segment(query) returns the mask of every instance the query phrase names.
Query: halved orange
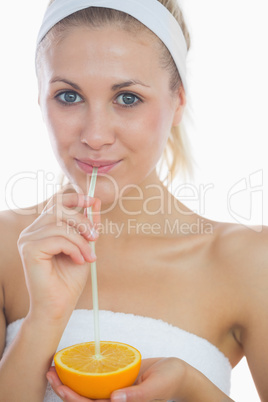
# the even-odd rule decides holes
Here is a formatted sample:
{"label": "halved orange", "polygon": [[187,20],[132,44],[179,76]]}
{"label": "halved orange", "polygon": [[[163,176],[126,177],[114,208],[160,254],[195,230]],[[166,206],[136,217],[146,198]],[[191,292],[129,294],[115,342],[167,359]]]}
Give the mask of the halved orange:
{"label": "halved orange", "polygon": [[58,375],[63,384],[66,385],[79,394],[88,398],[97,399],[110,398],[111,393],[116,390],[132,385],[135,381],[139,373],[141,362],[141,355],[139,351],[133,347],[123,343],[107,341],[100,341],[100,356],[95,356],[95,342],[88,342],[74,345],[61,350],[55,354],[54,358],[55,366]]}

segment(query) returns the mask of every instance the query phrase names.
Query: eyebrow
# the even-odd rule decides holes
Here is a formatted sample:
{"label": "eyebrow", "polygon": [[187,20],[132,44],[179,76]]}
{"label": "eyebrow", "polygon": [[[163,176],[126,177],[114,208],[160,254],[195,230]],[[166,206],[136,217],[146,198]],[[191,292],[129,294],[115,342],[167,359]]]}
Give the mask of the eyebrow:
{"label": "eyebrow", "polygon": [[140,85],[148,88],[150,87],[139,80],[130,80],[128,81],[116,84],[112,86],[112,90],[115,91],[119,90],[123,88],[132,86],[136,85]]}
{"label": "eyebrow", "polygon": [[71,86],[75,89],[81,91],[81,88],[76,84],[70,81],[60,77],[56,77],[52,79],[51,78],[50,83],[62,82],[67,84]]}
{"label": "eyebrow", "polygon": [[[139,80],[135,79],[131,80],[129,80],[121,83],[115,84],[111,87],[112,91],[117,91],[123,88],[132,86],[136,85],[140,85],[149,88],[150,86],[145,84]],[[51,78],[50,83],[62,82],[73,87],[75,89],[81,91],[81,88],[76,84],[66,79],[60,77],[56,77],[52,79]]]}

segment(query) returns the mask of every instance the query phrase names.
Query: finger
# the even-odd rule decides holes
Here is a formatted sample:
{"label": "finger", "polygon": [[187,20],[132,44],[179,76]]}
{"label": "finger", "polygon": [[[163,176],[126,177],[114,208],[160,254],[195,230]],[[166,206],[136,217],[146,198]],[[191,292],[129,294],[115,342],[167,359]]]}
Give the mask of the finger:
{"label": "finger", "polygon": [[88,225],[84,229],[84,225],[76,226],[74,221],[73,227],[62,221],[55,225],[55,222],[50,222],[49,219],[45,226],[40,224],[32,228],[21,233],[19,241],[19,244],[22,244],[24,248],[26,243],[33,242],[37,242],[35,241],[46,239],[52,237],[56,242],[58,237],[62,237],[76,245],[80,250],[85,260],[85,261],[92,262],[92,258],[95,259],[95,256],[90,246],[89,241],[92,241],[92,235],[90,231],[91,230]]}
{"label": "finger", "polygon": [[[76,214],[76,210],[70,209],[74,204],[75,198],[71,197],[63,198],[62,202],[63,206],[63,210],[58,209],[58,214],[57,216],[66,222],[70,225],[76,227],[79,232],[85,233],[89,235],[90,240],[94,241],[98,236],[98,227],[100,223],[100,216],[101,200],[97,199],[86,196],[80,194],[78,201],[78,206],[83,208],[83,213]],[[90,210],[90,216],[88,215]]]}
{"label": "finger", "polygon": [[75,244],[80,245],[87,245],[90,240],[91,242],[92,235],[90,231],[91,230],[87,225],[87,228],[84,228],[83,225],[78,227],[69,225],[66,222],[62,221],[57,224],[49,221],[44,225],[40,225],[27,231],[24,231],[21,235],[24,241],[39,240],[49,237],[62,236],[71,241]]}
{"label": "finger", "polygon": [[[73,226],[81,233],[86,235],[93,242],[98,236],[97,228],[100,222],[100,200],[79,194],[61,194],[50,200],[41,215],[41,219],[36,220],[37,224],[43,223],[48,223],[56,220],[56,224],[59,225],[63,222],[67,223],[69,226]],[[93,219],[89,219],[84,212],[89,206],[92,210],[91,215]],[[76,207],[79,207],[78,211]]]}
{"label": "finger", "polygon": [[53,388],[53,389],[58,387],[62,385],[63,385],[60,380],[56,372],[56,370],[54,366],[52,367],[50,367],[49,371],[48,371],[46,376],[48,381],[51,385]]}
{"label": "finger", "polygon": [[[79,264],[83,264],[86,262],[90,263],[96,260],[96,256],[89,243],[85,241],[81,244],[81,238],[79,242],[72,242],[64,237],[58,236],[52,238],[42,239],[42,244],[39,246],[42,247],[41,251],[45,255],[45,259],[49,259],[58,254],[62,253],[70,257],[75,263]],[[46,239],[48,241],[45,243]]]}
{"label": "finger", "polygon": [[51,260],[55,256],[62,253],[70,257],[75,264],[83,265],[85,261],[92,262],[96,260],[96,256],[88,243],[85,248],[81,249],[75,244],[63,237],[59,236],[56,236],[51,238],[44,238],[40,240],[32,241],[24,244],[21,249],[21,253],[26,261],[30,254],[31,260],[40,262],[41,261]]}
{"label": "finger", "polygon": [[93,222],[91,222],[90,218],[89,220],[85,214],[78,214],[71,216],[63,213],[61,217],[62,220],[58,223],[59,226],[61,222],[62,222],[66,223],[69,227],[74,227],[79,234],[89,241],[95,241],[98,237],[98,225]]}
{"label": "finger", "polygon": [[[167,392],[163,392],[163,389],[158,389],[154,381],[152,384],[148,384],[144,385],[143,383],[139,385],[135,385],[126,389],[123,389],[119,391],[114,392],[111,397],[111,402],[142,402],[155,401],[159,402],[163,401],[164,402],[168,400]],[[164,396],[165,393],[165,398]]]}
{"label": "finger", "polygon": [[49,371],[47,374],[47,379],[53,390],[62,400],[62,401],[69,402],[77,401],[78,402],[88,402],[91,400],[81,396],[74,392],[70,389],[62,384],[59,378],[56,373],[56,372]]}
{"label": "finger", "polygon": [[[96,401],[82,396],[73,391],[69,388],[63,385],[59,387],[54,391],[62,398],[62,400],[65,402],[93,402]],[[99,400],[98,398],[98,402],[109,402],[109,400],[108,399],[104,400]]]}
{"label": "finger", "polygon": [[[55,234],[58,234],[59,228],[65,228],[66,234],[76,233],[84,237],[88,241],[94,241],[98,238],[98,234],[90,220],[82,214],[75,213],[75,215],[65,214],[62,210],[57,212],[57,215],[50,214],[40,215],[32,224],[22,231],[21,236],[31,238],[32,235],[36,236],[39,238],[46,234],[48,229],[51,228],[54,230]],[[72,228],[76,229],[73,231],[70,229]]]}
{"label": "finger", "polygon": [[[51,386],[54,391],[63,401],[68,402],[94,402],[91,399],[83,397],[70,389],[66,386],[62,384],[58,376],[54,367],[51,367],[48,372],[47,374],[47,378]],[[109,402],[109,400],[107,399],[101,399],[103,400],[98,400],[98,402]]]}
{"label": "finger", "polygon": [[78,193],[66,193],[59,192],[49,199],[43,210],[43,212],[50,210],[53,205],[57,204],[62,205],[68,208],[87,208],[91,207],[94,203],[95,202],[95,198],[82,194]]}

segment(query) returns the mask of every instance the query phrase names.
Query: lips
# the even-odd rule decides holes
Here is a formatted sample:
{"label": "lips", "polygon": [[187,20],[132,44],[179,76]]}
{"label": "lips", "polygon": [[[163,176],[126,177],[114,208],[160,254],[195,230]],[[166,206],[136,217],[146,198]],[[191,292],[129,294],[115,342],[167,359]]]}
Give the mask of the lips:
{"label": "lips", "polygon": [[121,162],[121,160],[112,161],[110,160],[102,160],[82,159],[76,159],[76,162],[79,168],[84,172],[88,174],[92,174],[93,168],[96,167],[98,168],[98,172],[101,173],[107,173]]}

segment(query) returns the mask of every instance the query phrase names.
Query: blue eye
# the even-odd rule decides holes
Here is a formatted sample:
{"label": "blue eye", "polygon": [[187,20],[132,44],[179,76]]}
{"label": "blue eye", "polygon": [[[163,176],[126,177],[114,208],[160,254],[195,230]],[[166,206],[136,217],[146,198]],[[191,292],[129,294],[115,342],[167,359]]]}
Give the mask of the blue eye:
{"label": "blue eye", "polygon": [[140,99],[135,95],[131,93],[126,93],[119,95],[117,98],[117,103],[120,105],[127,107],[135,106],[136,104],[140,102]]}
{"label": "blue eye", "polygon": [[78,103],[82,101],[82,99],[76,92],[70,91],[66,91],[61,93],[57,96],[57,97],[61,102],[67,104],[71,104]]}

